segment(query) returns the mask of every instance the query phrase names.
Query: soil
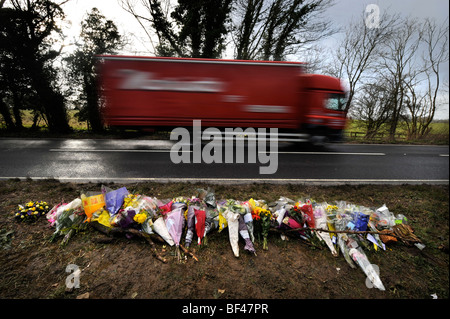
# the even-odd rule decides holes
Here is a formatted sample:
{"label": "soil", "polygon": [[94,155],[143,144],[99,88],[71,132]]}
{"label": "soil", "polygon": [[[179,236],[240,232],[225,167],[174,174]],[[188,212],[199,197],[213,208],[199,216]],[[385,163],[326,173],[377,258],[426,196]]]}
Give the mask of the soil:
{"label": "soil", "polygon": [[[23,204],[31,200],[45,200],[52,206],[62,201],[68,202],[79,196],[82,191],[99,190],[100,184],[87,184],[61,183],[55,180],[35,181],[8,180],[0,185],[0,230],[4,240],[0,249],[0,299],[73,299],[77,298],[104,299],[351,299],[432,299],[433,293],[440,299],[448,299],[449,280],[448,231],[448,186],[415,185],[389,186],[378,185],[329,187],[290,185],[259,185],[215,186],[216,198],[263,198],[270,201],[282,195],[293,198],[312,195],[318,201],[346,200],[368,206],[378,207],[385,203],[395,214],[402,213],[407,216],[415,232],[427,247],[423,250],[399,242],[388,246],[386,251],[365,250],[370,262],[379,266],[381,279],[387,290],[383,291],[367,287],[365,274],[359,269],[352,269],[341,256],[333,257],[327,248],[311,246],[297,238],[281,239],[278,233],[269,233],[269,250],[262,250],[262,242],[255,240],[256,255],[247,253],[241,238],[239,259],[234,256],[229,243],[227,231],[209,233],[206,247],[193,244],[191,251],[199,258],[198,262],[188,255],[179,263],[175,256],[175,247],[156,242],[157,251],[169,260],[165,264],[152,256],[149,244],[143,238],[109,237],[89,226],[75,235],[64,248],[59,245],[61,238],[53,242],[48,241],[54,230],[43,216],[34,223],[18,222],[13,217],[18,204]],[[132,192],[163,198],[194,195],[193,190],[209,185],[143,183],[125,186]],[[70,274],[65,268],[72,264],[77,265],[81,271],[79,288],[67,289],[66,280]],[[124,185],[106,184],[113,189]]]}

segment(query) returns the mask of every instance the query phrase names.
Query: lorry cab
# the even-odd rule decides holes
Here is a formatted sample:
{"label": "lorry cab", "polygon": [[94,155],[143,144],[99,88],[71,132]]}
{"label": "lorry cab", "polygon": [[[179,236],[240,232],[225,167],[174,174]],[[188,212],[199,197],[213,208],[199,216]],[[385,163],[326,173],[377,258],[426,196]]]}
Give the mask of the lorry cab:
{"label": "lorry cab", "polygon": [[345,128],[346,122],[346,114],[345,110],[346,102],[346,95],[340,80],[331,76],[312,74],[304,74],[300,76],[301,78],[301,89],[306,112],[303,113],[304,117],[301,123],[301,130],[308,132],[311,136],[315,144],[319,144],[327,141],[334,142],[342,141],[343,138],[342,133]]}

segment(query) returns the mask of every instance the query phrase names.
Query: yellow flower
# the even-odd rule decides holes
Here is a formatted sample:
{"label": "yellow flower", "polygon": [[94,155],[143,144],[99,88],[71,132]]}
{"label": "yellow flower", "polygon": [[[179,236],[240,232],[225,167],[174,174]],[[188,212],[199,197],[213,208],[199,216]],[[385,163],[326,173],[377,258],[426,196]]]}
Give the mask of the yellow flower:
{"label": "yellow flower", "polygon": [[136,214],[133,219],[135,219],[133,220],[140,224],[144,223],[147,218],[146,214],[144,213],[139,213],[141,214]]}

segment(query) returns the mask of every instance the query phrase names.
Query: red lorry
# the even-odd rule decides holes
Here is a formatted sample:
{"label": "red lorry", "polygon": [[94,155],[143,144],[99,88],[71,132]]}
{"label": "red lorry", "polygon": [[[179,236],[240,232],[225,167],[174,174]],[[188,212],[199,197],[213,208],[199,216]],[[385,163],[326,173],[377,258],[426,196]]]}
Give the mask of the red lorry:
{"label": "red lorry", "polygon": [[111,127],[126,127],[167,130],[177,127],[192,127],[194,120],[201,120],[202,127],[231,128],[235,127],[248,128],[278,128],[278,136],[284,140],[321,142],[325,140],[338,141],[342,139],[342,133],[346,123],[346,115],[344,111],[345,93],[339,79],[322,75],[304,74],[304,64],[296,62],[252,61],[182,58],[111,56],[99,56],[100,83],[105,101],[102,113],[105,124]]}

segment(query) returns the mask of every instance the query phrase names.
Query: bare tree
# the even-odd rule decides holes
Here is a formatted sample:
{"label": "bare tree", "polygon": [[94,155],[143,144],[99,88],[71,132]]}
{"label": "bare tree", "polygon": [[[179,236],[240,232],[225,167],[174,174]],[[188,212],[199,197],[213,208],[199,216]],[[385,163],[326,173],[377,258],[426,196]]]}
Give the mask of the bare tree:
{"label": "bare tree", "polygon": [[391,139],[395,139],[395,134],[400,121],[404,117],[401,112],[405,112],[408,88],[415,88],[419,82],[418,77],[421,71],[417,53],[422,36],[421,27],[417,19],[408,18],[404,18],[401,25],[395,31],[395,36],[392,36],[386,44],[386,49],[382,56],[382,62],[377,66],[383,70],[381,75],[386,80],[390,81],[392,92],[391,117],[389,121],[389,134]]}
{"label": "bare tree", "polygon": [[307,47],[307,45],[315,42],[334,33],[330,23],[321,19],[321,15],[325,9],[330,7],[331,0],[311,0],[307,1],[301,0],[237,0],[234,6],[234,16],[232,37],[235,45],[235,58],[242,59],[283,60],[287,56]]}
{"label": "bare tree", "polygon": [[426,91],[423,98],[424,102],[417,118],[417,126],[416,130],[420,136],[424,136],[430,131],[431,127],[430,125],[435,115],[438,105],[438,94],[441,88],[441,65],[445,62],[449,61],[449,51],[448,47],[449,41],[449,32],[448,19],[441,25],[437,25],[435,21],[428,19],[426,19],[423,25],[422,34],[422,41],[425,45],[425,52],[423,56],[423,62],[424,66],[423,71],[425,75]]}
{"label": "bare tree", "polygon": [[392,93],[389,88],[390,84],[389,82],[378,82],[374,83],[370,83],[364,84],[361,88],[361,94],[355,100],[354,105],[350,111],[353,116],[361,121],[363,127],[366,133],[366,138],[374,138],[375,136],[380,130],[390,117],[392,98]]}
{"label": "bare tree", "polygon": [[344,37],[337,45],[333,70],[328,72],[335,76],[344,79],[348,82],[349,89],[345,111],[348,112],[351,106],[359,85],[366,80],[376,69],[376,65],[380,58],[385,44],[393,35],[395,29],[398,24],[398,16],[383,13],[379,20],[379,26],[375,28],[369,28],[365,22],[365,17],[363,14],[356,22],[352,22],[346,27]]}

